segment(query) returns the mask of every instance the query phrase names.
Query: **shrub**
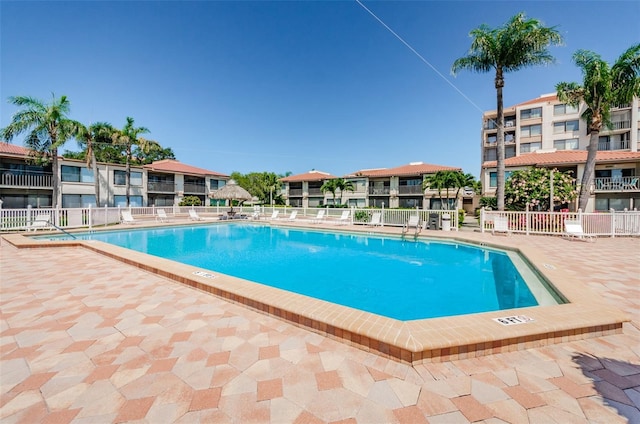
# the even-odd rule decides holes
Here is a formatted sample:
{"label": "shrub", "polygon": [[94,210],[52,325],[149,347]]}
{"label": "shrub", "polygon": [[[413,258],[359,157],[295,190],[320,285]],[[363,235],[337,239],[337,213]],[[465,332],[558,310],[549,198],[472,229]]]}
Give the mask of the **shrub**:
{"label": "shrub", "polygon": [[196,196],[185,196],[179,204],[179,206],[201,206],[201,200]]}

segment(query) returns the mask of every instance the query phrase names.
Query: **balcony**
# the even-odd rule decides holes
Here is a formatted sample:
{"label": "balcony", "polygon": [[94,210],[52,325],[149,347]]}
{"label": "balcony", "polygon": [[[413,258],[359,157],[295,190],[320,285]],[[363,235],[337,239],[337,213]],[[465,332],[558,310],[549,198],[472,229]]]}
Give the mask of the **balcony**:
{"label": "balcony", "polygon": [[148,182],[147,188],[148,192],[174,193],[175,191],[175,186],[173,182],[150,182],[152,181]]}
{"label": "balcony", "polygon": [[324,194],[321,190],[320,188],[309,188],[308,190],[308,194],[311,196],[323,196]]}
{"label": "balcony", "polygon": [[626,177],[611,177],[595,178],[594,182],[595,184],[595,192],[640,192],[640,176],[630,176]]}
{"label": "balcony", "polygon": [[369,187],[369,195],[389,195],[390,193],[390,187],[381,187],[383,188],[377,187]]}
{"label": "balcony", "polygon": [[623,120],[619,121],[616,121],[612,122],[611,128],[603,128],[606,130],[616,131],[617,130],[630,129],[631,127],[631,121],[629,120]]}
{"label": "balcony", "polygon": [[600,141],[598,144],[598,151],[602,151],[623,150],[630,150],[630,140],[619,140],[617,141]]}
{"label": "balcony", "polygon": [[33,174],[26,173],[22,174],[15,174],[11,172],[5,172],[0,177],[0,186],[27,188],[51,188],[53,187],[51,174],[41,174],[43,173]]}
{"label": "balcony", "polygon": [[411,195],[418,194],[422,194],[424,193],[422,187],[419,185],[413,185],[411,186],[399,186],[398,189],[398,194],[402,195],[407,194],[413,194]]}
{"label": "balcony", "polygon": [[289,194],[288,192],[289,197],[296,196],[302,196],[303,194],[303,190],[301,189],[289,189]]}
{"label": "balcony", "polygon": [[184,192],[187,193],[203,194],[206,193],[206,185],[202,184],[189,183],[185,183],[184,186]]}

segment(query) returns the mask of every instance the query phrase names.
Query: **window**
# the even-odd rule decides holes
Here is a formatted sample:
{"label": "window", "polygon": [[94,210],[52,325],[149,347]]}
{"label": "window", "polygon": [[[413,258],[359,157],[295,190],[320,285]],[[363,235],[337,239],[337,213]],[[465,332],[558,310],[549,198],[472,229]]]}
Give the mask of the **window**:
{"label": "window", "polygon": [[559,105],[555,105],[554,108],[554,116],[570,114],[576,113],[579,111],[578,110],[577,106],[573,106],[566,104],[561,104]]}
{"label": "window", "polygon": [[496,149],[494,148],[490,149],[486,149],[485,152],[485,156],[484,160],[487,161],[493,161],[497,160],[497,156]]}
{"label": "window", "polygon": [[573,120],[571,121],[555,122],[554,125],[554,133],[560,133],[578,131],[579,129],[579,121],[577,120]]}
{"label": "window", "polygon": [[62,208],[85,208],[90,206],[94,207],[96,206],[95,195],[69,194],[62,194]]}
{"label": "window", "polygon": [[630,198],[601,198],[597,197],[595,204],[595,210],[600,211],[607,211],[611,209],[618,211],[623,211],[625,208],[630,209]]}
{"label": "window", "polygon": [[[127,206],[126,201],[126,196],[124,195],[115,195],[114,198],[114,206],[126,207]],[[142,205],[142,196],[130,196],[130,206],[135,207],[141,207]]]}
{"label": "window", "polygon": [[497,142],[497,134],[491,134],[487,136],[487,143],[488,143],[492,144]]}
{"label": "window", "polygon": [[541,135],[541,130],[542,128],[540,124],[535,125],[525,126],[521,127],[521,137],[530,137],[534,136]]}
{"label": "window", "polygon": [[83,168],[74,166],[61,165],[61,181],[71,182],[94,183],[93,171],[87,168]]}
{"label": "window", "polygon": [[533,152],[542,148],[542,143],[540,142],[536,142],[534,143],[529,143],[521,144],[520,148],[520,152],[522,153],[526,153]]}
{"label": "window", "polygon": [[[126,171],[118,170],[114,170],[114,185],[126,185]],[[142,186],[142,172],[130,172],[130,186]]]}
{"label": "window", "polygon": [[527,119],[540,118],[542,114],[542,109],[543,108],[540,107],[536,108],[521,110],[520,114],[520,118],[523,119]]}
{"label": "window", "polygon": [[578,150],[579,146],[579,140],[576,138],[572,139],[568,139],[556,140],[554,142],[554,147],[558,150]]}
{"label": "window", "polygon": [[210,179],[210,190],[216,190],[221,188],[224,187],[226,181],[222,180]]}
{"label": "window", "polygon": [[[490,182],[489,186],[494,188],[497,187],[497,172],[490,172]],[[509,178],[512,172],[510,171],[505,171],[505,182]]]}

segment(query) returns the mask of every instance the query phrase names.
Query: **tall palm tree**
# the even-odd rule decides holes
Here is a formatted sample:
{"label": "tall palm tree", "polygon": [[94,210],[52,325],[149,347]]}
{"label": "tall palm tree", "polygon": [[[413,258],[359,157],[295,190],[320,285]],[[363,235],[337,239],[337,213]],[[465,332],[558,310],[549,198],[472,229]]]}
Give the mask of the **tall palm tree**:
{"label": "tall palm tree", "polygon": [[33,97],[23,96],[9,97],[9,103],[22,108],[13,115],[11,123],[0,131],[0,136],[8,142],[20,133],[27,132],[25,140],[25,146],[33,151],[35,160],[41,164],[52,163],[52,183],[53,187],[52,204],[54,208],[58,206],[59,191],[59,170],[58,149],[68,140],[74,136],[79,124],[67,117],[70,110],[70,103],[66,96],[56,97],[52,94],[51,102],[47,103]]}
{"label": "tall palm tree", "polygon": [[433,174],[426,175],[423,182],[423,189],[429,189],[438,191],[438,196],[441,202],[441,209],[445,209],[444,205],[445,205],[444,199],[442,195],[442,190],[446,190],[446,209],[449,209],[449,200],[448,202],[449,194],[448,196],[449,189],[454,187],[455,180],[450,171],[438,171]]}
{"label": "tall palm tree", "polygon": [[114,128],[109,124],[105,122],[97,122],[87,126],[80,124],[77,125],[75,138],[85,146],[86,152],[86,161],[87,167],[93,170],[95,193],[96,206],[100,208],[100,189],[99,176],[95,151],[96,147],[96,143],[101,144],[110,143]]}
{"label": "tall palm tree", "polygon": [[611,127],[610,110],[613,105],[631,102],[634,96],[640,96],[640,43],[631,47],[621,55],[611,68],[597,53],[580,49],[574,53],[573,59],[577,66],[582,69],[583,77],[583,85],[573,82],[569,83],[565,82],[557,83],[556,88],[559,100],[575,106],[579,105],[581,101],[585,103],[586,109],[581,116],[587,123],[590,136],[587,159],[582,177],[579,198],[579,208],[585,211],[590,195],[590,187],[593,182],[599,134],[603,126]]}
{"label": "tall palm tree", "polygon": [[517,71],[526,67],[553,63],[554,59],[548,51],[549,45],[558,45],[562,43],[562,36],[552,27],[544,27],[540,21],[526,18],[524,13],[519,13],[513,17],[501,27],[495,29],[483,24],[470,32],[472,43],[467,56],[457,59],[452,66],[452,71],[454,75],[462,69],[485,73],[495,69],[494,85],[496,89],[497,101],[497,182],[496,198],[499,210],[504,210],[505,158],[504,132],[503,89],[505,83],[504,78],[504,73]]}
{"label": "tall palm tree", "polygon": [[139,136],[150,131],[145,127],[134,127],[134,120],[131,116],[126,118],[126,123],[122,130],[114,130],[112,134],[112,141],[114,145],[122,146],[125,152],[126,159],[125,164],[126,168],[125,173],[126,206],[130,207],[130,179],[132,155],[134,146],[139,146],[141,150],[148,151],[152,145],[158,145],[155,141],[145,139]]}
{"label": "tall palm tree", "polygon": [[338,179],[333,178],[335,179],[326,180],[322,185],[320,189],[322,193],[330,192],[332,194],[333,198],[333,203],[335,206],[336,191],[338,190],[337,181]]}
{"label": "tall palm tree", "polygon": [[[354,192],[355,188],[352,181],[345,180],[344,178],[338,178],[336,182],[336,188],[340,190],[341,194],[341,195],[346,191]],[[334,200],[334,205],[335,203],[335,198]]]}
{"label": "tall palm tree", "polygon": [[467,187],[471,187],[475,190],[476,184],[476,180],[473,174],[467,173],[466,174],[459,171],[452,171],[454,176],[455,185],[454,188],[456,188],[456,194],[455,198],[458,199],[461,190]]}

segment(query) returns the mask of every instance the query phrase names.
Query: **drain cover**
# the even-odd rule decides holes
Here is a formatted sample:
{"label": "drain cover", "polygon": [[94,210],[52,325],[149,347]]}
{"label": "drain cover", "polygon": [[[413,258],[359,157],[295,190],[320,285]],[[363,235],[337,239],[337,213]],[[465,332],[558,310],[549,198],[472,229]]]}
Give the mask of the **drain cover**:
{"label": "drain cover", "polygon": [[198,276],[211,279],[216,278],[216,275],[201,271],[194,271],[193,274]]}

